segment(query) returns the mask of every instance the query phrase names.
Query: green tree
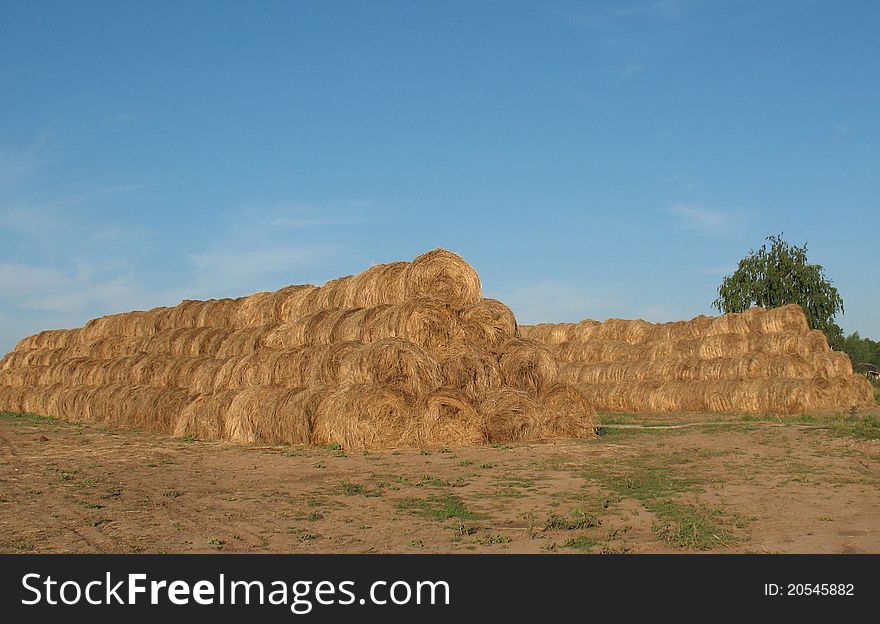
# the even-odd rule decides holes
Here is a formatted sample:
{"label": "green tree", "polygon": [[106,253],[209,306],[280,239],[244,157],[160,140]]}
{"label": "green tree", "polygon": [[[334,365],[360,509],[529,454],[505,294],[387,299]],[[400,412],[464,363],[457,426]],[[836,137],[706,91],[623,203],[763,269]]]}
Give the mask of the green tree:
{"label": "green tree", "polygon": [[880,342],[861,337],[858,332],[854,332],[845,338],[841,339],[839,345],[835,345],[836,349],[846,352],[849,356],[855,368],[861,368],[861,365],[866,364],[872,365],[880,367]]}
{"label": "green tree", "polygon": [[791,245],[784,240],[781,235],[768,237],[765,244],[757,251],[751,250],[748,256],[739,261],[737,270],[731,275],[725,277],[718,289],[718,297],[713,304],[721,313],[741,312],[755,305],[770,308],[791,304],[799,304],[804,310],[811,328],[822,330],[833,344],[843,339],[842,331],[834,321],[836,314],[844,311],[843,301],[839,293],[826,276],[821,265],[807,263],[807,244],[800,247]]}

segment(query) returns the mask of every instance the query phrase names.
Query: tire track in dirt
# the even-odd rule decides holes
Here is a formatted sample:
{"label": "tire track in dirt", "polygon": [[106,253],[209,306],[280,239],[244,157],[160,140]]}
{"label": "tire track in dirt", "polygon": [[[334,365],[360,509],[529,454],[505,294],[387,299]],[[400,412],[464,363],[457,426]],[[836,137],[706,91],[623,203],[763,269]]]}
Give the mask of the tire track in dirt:
{"label": "tire track in dirt", "polygon": [[[252,528],[239,524],[230,526],[235,516],[244,517],[244,511],[229,511],[229,518],[215,518],[215,512],[219,507],[216,500],[223,493],[216,491],[203,491],[206,484],[204,473],[216,473],[217,469],[205,465],[205,459],[196,454],[186,452],[176,458],[174,474],[138,484],[139,492],[149,502],[134,511],[150,514],[150,519],[161,527],[174,523],[180,524],[180,533],[192,537],[205,536],[205,544],[195,544],[199,549],[210,550],[208,540],[217,540],[231,545],[235,543],[237,548],[260,549],[268,546],[268,540],[256,532],[267,528],[259,524]],[[207,462],[216,461],[215,455],[208,455]],[[185,475],[185,481],[175,478],[177,474]]]}
{"label": "tire track in dirt", "polygon": [[3,455],[7,455],[16,456],[17,454],[13,441],[9,438],[1,433],[0,434],[0,451]]}

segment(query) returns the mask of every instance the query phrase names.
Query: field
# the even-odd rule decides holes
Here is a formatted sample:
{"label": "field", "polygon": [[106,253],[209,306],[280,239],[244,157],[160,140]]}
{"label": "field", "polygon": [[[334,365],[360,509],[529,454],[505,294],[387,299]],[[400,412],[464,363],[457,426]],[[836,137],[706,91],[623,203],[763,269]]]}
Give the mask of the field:
{"label": "field", "polygon": [[661,415],[600,414],[601,435],[595,440],[426,450],[345,452],[335,447],[240,445],[75,424],[37,416],[5,413],[0,416],[0,552],[572,552],[594,553],[689,552],[814,552],[841,553],[880,552],[880,421],[877,408],[841,416],[758,417],[689,414]]}

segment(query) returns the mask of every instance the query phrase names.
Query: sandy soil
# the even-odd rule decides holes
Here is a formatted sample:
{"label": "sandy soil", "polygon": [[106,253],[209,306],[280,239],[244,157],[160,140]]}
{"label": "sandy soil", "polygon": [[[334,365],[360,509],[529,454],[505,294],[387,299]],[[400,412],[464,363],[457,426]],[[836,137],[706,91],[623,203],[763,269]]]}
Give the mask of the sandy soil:
{"label": "sandy soil", "polygon": [[[507,552],[880,552],[880,440],[827,427],[824,421],[718,419],[714,416],[617,417],[597,440],[493,447],[348,453],[326,448],[248,446],[177,439],[32,417],[0,416],[0,552]],[[652,429],[631,427],[664,424],[678,428]]]}

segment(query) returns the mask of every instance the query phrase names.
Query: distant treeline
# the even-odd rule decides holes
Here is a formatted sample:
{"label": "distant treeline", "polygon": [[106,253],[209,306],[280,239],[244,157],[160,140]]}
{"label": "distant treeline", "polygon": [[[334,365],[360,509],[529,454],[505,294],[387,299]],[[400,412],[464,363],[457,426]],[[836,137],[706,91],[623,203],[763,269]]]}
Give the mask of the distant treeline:
{"label": "distant treeline", "polygon": [[859,366],[868,363],[880,368],[880,341],[875,341],[868,338],[862,338],[857,331],[845,337],[841,335],[829,337],[829,342],[835,350],[846,352],[849,356],[852,362],[854,369],[860,372],[864,372],[865,366]]}

